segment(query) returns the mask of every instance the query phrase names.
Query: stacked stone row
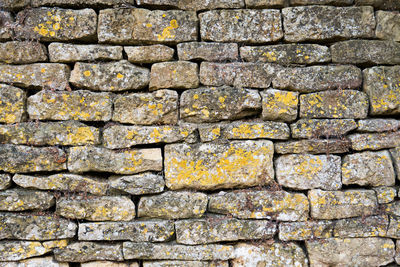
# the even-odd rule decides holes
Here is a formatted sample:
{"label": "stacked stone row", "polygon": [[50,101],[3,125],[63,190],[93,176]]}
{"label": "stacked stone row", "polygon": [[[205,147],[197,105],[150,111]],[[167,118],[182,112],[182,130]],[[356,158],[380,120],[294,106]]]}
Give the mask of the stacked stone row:
{"label": "stacked stone row", "polygon": [[399,1],[361,0],[236,0],[232,1],[116,0],[18,0],[2,0],[0,6],[0,72],[0,266],[68,266],[78,262],[82,267],[105,266],[220,266],[381,266],[400,261],[400,204],[398,187],[400,174],[400,101],[400,7]]}

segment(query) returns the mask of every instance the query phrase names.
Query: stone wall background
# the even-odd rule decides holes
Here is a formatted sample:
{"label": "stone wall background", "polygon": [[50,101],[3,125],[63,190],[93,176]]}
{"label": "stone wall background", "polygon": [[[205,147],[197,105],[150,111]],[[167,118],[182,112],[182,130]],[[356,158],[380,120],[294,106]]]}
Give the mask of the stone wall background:
{"label": "stone wall background", "polygon": [[400,204],[398,193],[400,162],[400,1],[393,0],[135,0],[0,0],[0,266],[142,266],[146,267],[161,266],[395,266],[400,260]]}

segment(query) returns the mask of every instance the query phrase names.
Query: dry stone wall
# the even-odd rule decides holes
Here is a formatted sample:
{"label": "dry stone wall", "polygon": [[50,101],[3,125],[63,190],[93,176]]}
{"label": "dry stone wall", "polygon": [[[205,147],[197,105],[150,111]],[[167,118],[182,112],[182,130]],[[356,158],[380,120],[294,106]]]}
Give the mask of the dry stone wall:
{"label": "dry stone wall", "polygon": [[0,0],[0,267],[96,267],[158,267],[365,266],[395,266],[400,263],[400,45],[400,2],[395,0],[52,0]]}

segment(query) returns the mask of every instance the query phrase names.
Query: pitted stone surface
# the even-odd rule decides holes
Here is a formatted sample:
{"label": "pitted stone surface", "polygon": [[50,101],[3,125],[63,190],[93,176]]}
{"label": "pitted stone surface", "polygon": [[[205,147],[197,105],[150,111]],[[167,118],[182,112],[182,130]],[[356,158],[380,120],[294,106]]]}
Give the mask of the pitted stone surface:
{"label": "pitted stone surface", "polygon": [[167,6],[174,7],[179,9],[188,10],[198,11],[202,10],[222,8],[239,8],[244,7],[244,0],[217,0],[219,1],[211,0],[186,0],[182,1],[170,0],[137,0],[137,4],[140,6],[143,5],[147,6],[148,5],[153,5],[157,7],[160,6]]}
{"label": "pitted stone surface", "polygon": [[400,20],[400,15],[398,12],[392,11],[384,11],[378,10],[375,15],[376,17],[376,36],[380,39],[386,39],[395,41],[399,42],[400,40],[400,28],[399,24]]}
{"label": "pitted stone surface", "polygon": [[298,111],[299,93],[295,92],[286,91],[273,89],[270,89],[260,92],[262,99],[262,118],[265,120],[294,121],[297,117]]}
{"label": "pitted stone surface", "polygon": [[23,64],[39,62],[46,61],[47,59],[47,49],[43,44],[24,41],[13,41],[0,44],[0,62],[15,64]]}
{"label": "pitted stone surface", "polygon": [[52,193],[41,191],[28,190],[24,189],[15,188],[1,191],[0,192],[0,210],[5,211],[15,211],[38,210],[45,210],[53,206],[55,202],[55,199]]}
{"label": "pitted stone surface", "polygon": [[357,123],[352,119],[299,119],[297,122],[290,125],[292,133],[292,138],[302,138],[307,139],[314,138],[329,137],[327,138],[335,137],[339,137],[345,135],[349,132],[357,128]]}
{"label": "pitted stone surface", "polygon": [[0,123],[15,123],[23,121],[25,111],[26,93],[22,90],[16,87],[4,84],[0,84]]}
{"label": "pitted stone surface", "polygon": [[0,190],[3,190],[9,188],[11,185],[11,176],[10,174],[6,174],[2,173],[4,174],[0,174]]}
{"label": "pitted stone surface", "polygon": [[16,261],[25,259],[46,254],[51,250],[45,247],[42,243],[35,241],[0,241],[0,261]]}
{"label": "pitted stone surface", "polygon": [[307,139],[303,140],[295,141],[280,142],[276,142],[274,145],[275,152],[279,154],[302,154],[306,153],[313,154],[340,154],[345,153],[349,151],[351,147],[351,143],[346,139]]}
{"label": "pitted stone surface", "polygon": [[238,58],[238,45],[235,43],[220,43],[198,42],[191,42],[187,43],[182,43],[177,45],[178,56],[180,60],[197,60],[199,59],[207,61],[236,61]]}
{"label": "pitted stone surface", "polygon": [[152,65],[151,72],[150,82],[149,87],[150,90],[157,90],[163,88],[169,88],[182,89],[195,88],[199,86],[198,67],[196,63],[185,61],[177,61],[175,62],[168,62],[156,63]]}
{"label": "pitted stone surface", "polygon": [[127,55],[129,62],[136,63],[153,63],[158,62],[169,61],[173,59],[174,53],[174,49],[169,47],[165,45],[157,44],[158,45],[140,46],[124,46],[124,50]]}
{"label": "pitted stone surface", "polygon": [[82,242],[74,242],[63,248],[59,248],[54,250],[54,256],[57,261],[66,262],[85,262],[99,260],[122,261],[124,258],[122,252],[122,243],[116,243],[112,244],[106,243]]}
{"label": "pitted stone surface", "polygon": [[110,187],[133,195],[137,195],[159,193],[164,190],[165,182],[163,176],[150,172],[144,172],[137,174],[133,175],[115,176],[110,176],[108,181]]}
{"label": "pitted stone surface", "polygon": [[400,131],[396,131],[394,132],[372,133],[358,133],[349,135],[349,139],[352,145],[352,149],[357,151],[366,150],[378,150],[388,148],[392,148],[396,147],[400,145]]}
{"label": "pitted stone surface", "polygon": [[120,46],[93,45],[79,45],[63,43],[58,43],[54,42],[54,43],[49,44],[48,48],[49,52],[49,57],[51,62],[72,63],[78,61],[83,61],[106,60],[122,60],[122,52],[123,48]]}

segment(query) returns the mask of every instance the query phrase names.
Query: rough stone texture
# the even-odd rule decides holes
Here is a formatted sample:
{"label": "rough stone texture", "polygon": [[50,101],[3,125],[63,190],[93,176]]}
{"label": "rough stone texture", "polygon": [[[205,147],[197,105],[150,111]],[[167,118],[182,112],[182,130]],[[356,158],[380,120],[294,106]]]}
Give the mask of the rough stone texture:
{"label": "rough stone texture", "polygon": [[12,263],[9,263],[4,266],[0,264],[0,266],[5,267],[39,267],[43,266],[50,267],[69,267],[68,263],[63,263],[55,261],[52,256],[48,256],[44,257],[37,257],[29,259],[22,260],[17,263],[14,264],[16,265],[12,265]]}
{"label": "rough stone texture", "polygon": [[198,60],[223,62],[226,61],[236,61],[239,55],[238,50],[238,45],[235,43],[220,43],[198,42],[190,42],[188,43],[181,43],[177,45],[178,56],[180,60]]}
{"label": "rough stone texture", "polygon": [[375,22],[374,11],[373,7],[342,7],[320,6],[308,6],[306,7],[291,7],[282,9],[283,23],[285,31],[285,40],[291,42],[323,40],[330,40],[354,38],[370,38],[374,37]]}
{"label": "rough stone texture", "polygon": [[115,9],[109,9],[101,10],[99,15],[98,38],[100,43],[131,44],[156,43],[173,43],[189,41],[195,41],[197,38],[198,30],[197,28],[198,20],[195,12],[191,11],[169,10],[150,10],[139,8],[119,8]]}
{"label": "rough stone texture", "polygon": [[380,187],[377,187],[372,189],[376,192],[377,198],[377,200],[379,204],[386,204],[391,202],[394,201],[394,200],[397,195],[396,188],[392,187],[389,187],[384,186]]}
{"label": "rough stone texture", "polygon": [[375,213],[377,209],[377,199],[374,191],[361,189],[357,190],[335,191],[325,191],[317,189],[313,189],[308,192],[308,196],[311,206],[311,217],[318,219],[336,219],[371,215]]}
{"label": "rough stone texture", "polygon": [[147,125],[158,124],[176,124],[178,120],[178,95],[176,91],[168,90],[159,90],[152,93],[136,93],[125,95],[119,95],[114,98],[114,107],[112,120],[123,123]]}
{"label": "rough stone texture", "polygon": [[134,4],[134,0],[71,0],[67,1],[61,0],[31,0],[31,2],[32,6],[36,7],[43,6],[55,6],[70,7],[74,8],[83,7],[107,7],[118,6],[126,4]]}
{"label": "rough stone texture", "polygon": [[301,240],[306,240],[320,238],[329,238],[333,236],[332,233],[334,225],[332,221],[322,220],[314,221],[308,220],[310,221],[298,222],[281,222],[279,225],[279,239],[284,241]]}
{"label": "rough stone texture", "polygon": [[279,7],[283,7],[285,3],[285,0],[245,0],[246,6],[248,8],[262,8]]}
{"label": "rough stone texture", "polygon": [[1,5],[2,3],[2,8],[6,9],[7,10],[18,10],[23,8],[29,5],[30,4],[30,0],[2,0]]}
{"label": "rough stone texture", "polygon": [[158,44],[159,45],[141,46],[135,46],[137,47],[129,46],[124,46],[124,50],[127,55],[129,62],[136,63],[153,63],[158,62],[169,61],[173,59],[174,53],[174,49],[167,46]]}
{"label": "rough stone texture", "polygon": [[400,201],[394,201],[396,202],[389,203],[383,206],[386,213],[390,215],[400,216]]}
{"label": "rough stone texture", "polygon": [[341,91],[327,91],[301,95],[300,98],[300,117],[305,118],[356,118],[360,119],[366,117],[368,113],[368,98],[366,94],[362,92],[354,90],[345,90]]}
{"label": "rough stone texture", "polygon": [[274,173],[272,161],[273,153],[273,145],[271,141],[261,140],[263,141],[233,141],[225,144],[221,143],[211,143],[190,145],[188,144],[174,144],[165,146],[164,158],[165,156],[164,168],[166,183],[167,187],[173,190],[188,188],[200,190],[240,187],[249,187],[267,183],[273,181]]}
{"label": "rough stone texture", "polygon": [[151,70],[151,74],[149,88],[151,90],[157,90],[163,88],[186,89],[191,88],[195,88],[199,86],[198,67],[196,63],[189,62],[185,61],[177,61],[173,62],[168,62],[156,63],[152,65]]}
{"label": "rough stone texture", "polygon": [[389,224],[388,215],[377,215],[375,216],[361,217],[346,219],[337,220],[334,225],[333,236],[342,238],[351,237],[387,237],[386,232],[388,228]]}
{"label": "rough stone texture", "polygon": [[188,192],[174,192],[170,191],[158,195],[141,197],[138,206],[138,217],[153,218],[174,219],[197,218],[202,217],[206,210],[207,204],[207,195],[202,193]]}
{"label": "rough stone texture", "polygon": [[333,6],[339,5],[337,6],[349,5],[353,4],[353,1],[355,0],[290,0],[290,4],[293,5],[335,5]]}
{"label": "rough stone texture", "polygon": [[120,46],[93,45],[80,45],[64,43],[51,43],[48,47],[49,53],[49,57],[51,62],[67,63],[72,63],[78,61],[84,61],[107,60],[122,60],[122,52],[123,48]]}
{"label": "rough stone texture", "polygon": [[391,157],[393,161],[393,163],[396,173],[397,179],[399,179],[400,181],[400,147],[396,147],[396,148],[390,150]]}
{"label": "rough stone texture", "polygon": [[360,120],[356,123],[358,124],[357,131],[362,132],[380,132],[393,131],[397,131],[400,127],[400,122],[399,120],[391,119],[366,119],[364,120]]}
{"label": "rough stone texture", "polygon": [[357,151],[364,150],[378,150],[388,148],[392,148],[396,147],[400,145],[400,131],[395,132],[373,133],[357,134],[353,134],[347,137],[350,139],[352,145],[352,149]]}
{"label": "rough stone texture", "polygon": [[24,117],[25,110],[26,94],[23,90],[9,85],[0,84],[0,123],[14,123],[21,122]]}
{"label": "rough stone texture", "polygon": [[400,217],[391,215],[390,217],[389,215],[389,224],[387,228],[387,237],[396,238],[396,239],[399,238],[400,234]]}
{"label": "rough stone texture", "polygon": [[13,24],[14,23],[14,19],[10,12],[5,11],[1,10],[0,13],[1,20],[0,21],[0,41],[5,41],[10,40],[13,35],[12,29],[9,26]]}
{"label": "rough stone texture", "polygon": [[369,5],[374,7],[378,9],[389,10],[393,10],[400,9],[400,3],[396,0],[355,0],[355,4],[363,6],[364,5]]}
{"label": "rough stone texture", "polygon": [[12,42],[0,43],[0,62],[15,64],[23,64],[39,62],[47,60],[47,49],[43,44],[23,41],[19,42],[20,41],[10,41]]}
{"label": "rough stone texture", "polygon": [[45,247],[44,247],[42,243],[38,242],[24,241],[10,241],[0,241],[0,261],[16,261],[43,255],[51,250]]}
{"label": "rough stone texture", "polygon": [[215,122],[223,120],[232,120],[242,118],[259,113],[261,106],[261,97],[257,90],[255,90],[223,86],[218,88],[212,87],[201,87],[196,89],[184,91],[181,96],[180,103],[180,117],[185,121],[194,123],[205,122]]}
{"label": "rough stone texture", "polygon": [[27,111],[31,119],[36,120],[70,120],[93,121],[107,121],[111,119],[112,109],[112,103],[110,94],[106,93],[98,93],[82,90],[74,91],[54,92],[46,90],[38,93],[29,97],[27,103]]}
{"label": "rough stone texture", "polygon": [[49,208],[54,205],[55,201],[53,194],[47,192],[28,190],[15,188],[13,189],[9,189],[4,191],[0,191],[0,210],[5,211],[15,211],[38,210],[45,210]]}
{"label": "rough stone texture", "polygon": [[305,140],[296,141],[280,142],[276,142],[274,145],[275,152],[279,154],[301,154],[305,153],[314,154],[327,154],[344,153],[348,152],[351,146],[350,142],[346,139],[342,140],[342,139],[309,139]]}
{"label": "rough stone texture", "polygon": [[118,243],[109,244],[109,243],[80,242],[79,242],[75,242],[70,244],[64,248],[54,250],[54,256],[57,261],[64,262],[84,262],[100,260],[123,261],[122,244]]}
{"label": "rough stone texture", "polygon": [[223,128],[222,137],[229,139],[265,139],[263,138],[283,140],[289,139],[290,134],[290,130],[287,124],[279,122],[268,121],[266,122],[234,122],[230,124]]}
{"label": "rough stone texture", "polygon": [[399,42],[400,40],[400,15],[398,12],[380,11],[380,10],[375,13],[377,23],[375,32],[377,37],[380,39],[386,39],[395,41]]}
{"label": "rough stone texture", "polygon": [[292,138],[301,138],[308,139],[313,138],[328,137],[338,137],[346,135],[349,132],[357,128],[357,123],[352,119],[301,119],[296,122],[290,125],[292,133]]}
{"label": "rough stone texture", "polygon": [[69,152],[68,159],[68,170],[72,172],[77,172],[79,173],[92,171],[109,172],[120,174],[132,174],[147,171],[162,171],[162,157],[160,148],[136,149],[121,151],[112,150],[100,147],[88,146],[83,146],[81,147],[72,147]]}
{"label": "rough stone texture", "polygon": [[262,100],[262,118],[265,120],[294,121],[297,117],[298,109],[298,98],[299,94],[296,92],[292,92],[273,89],[269,89],[259,93],[261,94]]}
{"label": "rough stone texture", "polygon": [[342,184],[341,179],[341,172],[340,168],[341,162],[341,158],[338,156],[329,155],[329,156],[324,155],[296,154],[284,155],[277,158],[275,162],[276,177],[279,184],[283,186],[299,190],[311,189],[318,188],[326,190],[336,190],[340,189]]}
{"label": "rough stone texture", "polygon": [[165,184],[163,176],[159,175],[149,172],[140,173],[140,174],[125,176],[109,176],[109,187],[120,190],[128,193],[133,195],[137,195],[158,193],[163,192]]}
{"label": "rough stone texture", "polygon": [[228,214],[241,219],[271,219],[283,221],[303,221],[308,218],[309,208],[309,203],[306,196],[300,193],[290,193],[283,191],[257,191],[243,191],[221,192],[217,194],[213,194],[209,198],[208,210],[213,213]]}
{"label": "rough stone texture", "polygon": [[143,267],[184,267],[188,266],[193,267],[229,267],[229,265],[228,261],[189,261],[175,260],[177,261],[171,260],[166,260],[162,261],[144,261],[143,263]]}
{"label": "rough stone texture", "polygon": [[0,190],[3,190],[9,188],[11,185],[11,175],[3,173],[4,174],[0,174]]}
{"label": "rough stone texture", "polygon": [[81,263],[80,267],[139,267],[139,264],[135,262],[127,263],[122,263],[110,261],[90,261],[92,262]]}
{"label": "rough stone texture", "polygon": [[211,0],[213,1],[207,0],[195,0],[197,1],[189,0],[180,1],[172,0],[137,0],[137,4],[140,6],[141,5],[167,6],[174,7],[180,9],[198,11],[207,9],[228,8],[239,8],[244,7],[244,0],[221,0],[217,1]]}

